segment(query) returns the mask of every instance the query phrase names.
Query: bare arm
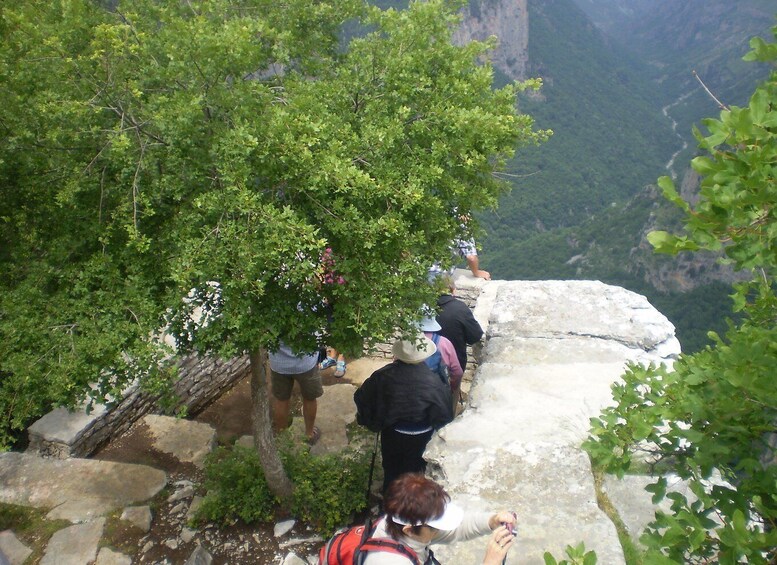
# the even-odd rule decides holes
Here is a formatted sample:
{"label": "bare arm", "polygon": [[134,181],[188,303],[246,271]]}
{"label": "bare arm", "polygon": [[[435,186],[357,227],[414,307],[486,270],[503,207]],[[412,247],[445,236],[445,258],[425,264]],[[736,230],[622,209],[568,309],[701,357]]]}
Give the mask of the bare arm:
{"label": "bare arm", "polygon": [[468,266],[472,273],[475,277],[482,278],[486,280],[491,280],[491,276],[489,272],[479,268],[479,260],[478,255],[467,255],[466,259]]}

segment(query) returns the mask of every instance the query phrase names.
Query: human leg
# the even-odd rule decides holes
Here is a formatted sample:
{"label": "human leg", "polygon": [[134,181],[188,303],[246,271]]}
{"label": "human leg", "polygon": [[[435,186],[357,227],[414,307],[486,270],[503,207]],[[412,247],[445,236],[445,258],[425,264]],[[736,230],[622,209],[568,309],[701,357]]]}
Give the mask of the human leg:
{"label": "human leg", "polygon": [[282,401],[277,399],[273,399],[273,428],[276,433],[285,430],[289,425],[290,401],[288,400]]}
{"label": "human leg", "polygon": [[294,377],[299,383],[302,398],[302,409],[306,436],[311,444],[315,443],[320,435],[320,431],[315,425],[315,421],[317,413],[317,398],[323,395],[323,390],[320,373],[317,367]]}
{"label": "human leg", "polygon": [[431,430],[420,434],[404,434],[388,428],[381,433],[381,448],[382,462],[384,473],[383,492],[385,492],[391,482],[402,474],[410,472],[425,472],[426,464],[423,455],[427,444],[431,438],[433,432]]}
{"label": "human leg", "polygon": [[333,375],[337,378],[340,378],[344,376],[346,371],[346,365],[345,358],[343,354],[337,354],[336,369]]}
{"label": "human leg", "polygon": [[281,431],[287,428],[289,424],[290,404],[290,399],[294,381],[291,376],[278,373],[271,371],[271,383],[273,398],[273,428],[276,433]]}

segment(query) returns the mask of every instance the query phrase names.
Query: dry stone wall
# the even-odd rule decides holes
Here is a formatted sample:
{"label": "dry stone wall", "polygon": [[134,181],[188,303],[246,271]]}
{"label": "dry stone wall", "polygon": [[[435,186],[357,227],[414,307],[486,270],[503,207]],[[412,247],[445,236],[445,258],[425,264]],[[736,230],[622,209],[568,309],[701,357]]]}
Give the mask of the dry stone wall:
{"label": "dry stone wall", "polygon": [[[125,393],[121,401],[112,406],[98,405],[89,410],[84,407],[73,410],[58,408],[47,414],[33,424],[28,430],[29,440],[28,452],[33,452],[43,456],[61,458],[88,456],[109,440],[126,432],[134,422],[146,414],[160,410],[158,398],[143,391],[135,383]],[[179,401],[173,410],[184,408],[190,413],[196,413],[204,408],[249,372],[249,356],[242,356],[227,361],[190,354],[179,362],[179,379],[173,387]]]}

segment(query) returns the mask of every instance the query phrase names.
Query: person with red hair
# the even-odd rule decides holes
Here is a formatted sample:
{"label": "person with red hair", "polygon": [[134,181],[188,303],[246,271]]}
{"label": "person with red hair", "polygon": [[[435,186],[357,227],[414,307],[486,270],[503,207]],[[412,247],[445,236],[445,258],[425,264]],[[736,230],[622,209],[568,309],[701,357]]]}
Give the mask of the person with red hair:
{"label": "person with red hair", "polygon": [[[447,492],[437,483],[418,473],[407,473],[392,482],[385,494],[383,506],[386,515],[379,519],[372,538],[390,538],[403,544],[417,555],[419,563],[426,565],[439,563],[434,557],[430,546],[434,544],[444,544],[471,539],[491,533],[481,565],[500,565],[514,542],[516,515],[508,510],[495,513],[468,512],[452,502]],[[363,565],[407,565],[410,560],[406,557],[396,553],[384,551],[371,551],[366,558]]]}

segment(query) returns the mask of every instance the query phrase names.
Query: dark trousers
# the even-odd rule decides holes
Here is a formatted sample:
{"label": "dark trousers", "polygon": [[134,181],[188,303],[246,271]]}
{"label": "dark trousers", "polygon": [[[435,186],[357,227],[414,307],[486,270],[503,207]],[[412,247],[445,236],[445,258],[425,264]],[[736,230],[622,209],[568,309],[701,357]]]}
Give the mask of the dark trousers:
{"label": "dark trousers", "polygon": [[391,429],[386,429],[381,432],[381,451],[384,476],[383,487],[383,493],[385,493],[390,483],[404,473],[413,472],[424,473],[426,466],[423,454],[427,444],[431,438],[433,430],[416,435],[403,434]]}

